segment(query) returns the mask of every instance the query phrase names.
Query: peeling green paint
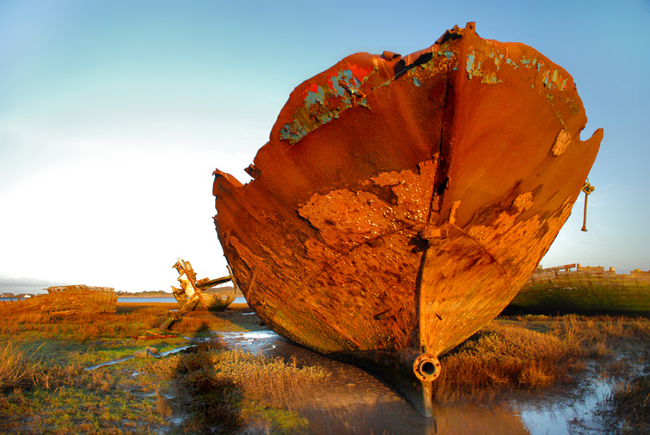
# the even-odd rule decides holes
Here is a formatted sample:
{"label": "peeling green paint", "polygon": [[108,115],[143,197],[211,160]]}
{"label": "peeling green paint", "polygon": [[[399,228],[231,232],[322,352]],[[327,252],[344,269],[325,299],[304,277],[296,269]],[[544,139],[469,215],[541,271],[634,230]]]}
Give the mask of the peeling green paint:
{"label": "peeling green paint", "polygon": [[[341,112],[357,105],[369,107],[368,102],[360,87],[376,70],[366,73],[356,65],[351,65],[350,68],[340,70],[331,76],[328,81],[328,86],[322,86],[312,83],[304,92],[303,106],[295,109],[292,122],[285,124],[279,133],[280,140],[286,140],[293,144],[297,143],[307,134],[322,125],[338,118]],[[357,76],[363,77],[361,81]],[[384,84],[390,84],[390,80]]]}
{"label": "peeling green paint", "polygon": [[[481,77],[481,83],[492,84],[503,82],[497,78],[495,72],[485,71],[481,69],[482,62],[479,61],[477,65],[475,65],[476,58],[476,54],[474,51],[470,54],[468,54],[468,58],[466,64],[466,69],[468,76],[470,80],[474,77]],[[498,65],[495,59],[495,64],[497,64],[497,71],[498,69]],[[489,55],[494,53],[490,53],[487,57],[492,57]]]}
{"label": "peeling green paint", "polygon": [[355,77],[350,69],[342,70],[336,75],[330,78],[331,88],[335,91],[338,96],[345,96],[346,92],[346,88],[351,93],[358,93],[358,89],[361,84],[361,82]]}
{"label": "peeling green paint", "polygon": [[288,140],[292,144],[298,142],[302,137],[308,133],[308,132],[302,125],[298,120],[294,120],[291,124],[286,124],[280,131],[280,140]]}
{"label": "peeling green paint", "polygon": [[323,105],[325,103],[326,99],[325,93],[324,89],[319,85],[316,92],[308,91],[307,97],[305,99],[305,107],[309,107],[315,104]]}
{"label": "peeling green paint", "polygon": [[419,87],[421,86],[421,84],[417,77],[413,77],[413,81],[416,86]]}
{"label": "peeling green paint", "polygon": [[559,71],[556,68],[551,75],[551,70],[546,70],[543,77],[542,81],[545,87],[549,89],[553,90],[557,88],[561,91],[566,91],[568,83],[568,79],[563,77],[559,75]]}
{"label": "peeling green paint", "polygon": [[466,64],[466,70],[468,74],[470,79],[472,78],[472,74],[474,61],[475,57],[475,52],[472,52],[472,54],[468,54],[468,58]]}
{"label": "peeling green paint", "polygon": [[443,55],[445,56],[447,60],[451,60],[453,58],[454,54],[454,53],[448,50],[443,50],[445,51],[440,50],[439,52],[438,50],[438,55]]}
{"label": "peeling green paint", "polygon": [[509,58],[506,59],[506,64],[511,65],[515,67],[515,69],[518,69],[519,67],[519,65],[511,59]]}

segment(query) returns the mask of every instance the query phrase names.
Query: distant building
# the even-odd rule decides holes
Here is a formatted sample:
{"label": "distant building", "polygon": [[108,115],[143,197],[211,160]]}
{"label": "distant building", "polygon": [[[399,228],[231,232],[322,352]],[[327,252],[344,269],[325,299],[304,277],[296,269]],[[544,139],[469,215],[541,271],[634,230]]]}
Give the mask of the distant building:
{"label": "distant building", "polygon": [[25,299],[30,298],[34,295],[30,294],[19,294],[15,296],[20,299]]}
{"label": "distant building", "polygon": [[15,295],[12,293],[4,293],[0,295],[0,297],[5,298],[15,298]]}

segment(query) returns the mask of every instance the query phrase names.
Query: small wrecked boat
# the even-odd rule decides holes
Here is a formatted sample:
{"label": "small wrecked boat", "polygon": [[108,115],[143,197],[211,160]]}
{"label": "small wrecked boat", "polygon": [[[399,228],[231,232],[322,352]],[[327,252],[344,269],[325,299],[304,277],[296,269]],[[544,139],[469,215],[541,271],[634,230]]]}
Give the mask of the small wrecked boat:
{"label": "small wrecked boat", "polygon": [[618,274],[613,266],[605,270],[603,266],[592,267],[574,263],[550,268],[537,268],[508,306],[508,312],[517,312],[554,315],[559,314],[597,314],[650,316],[650,271],[633,270],[628,274]]}
{"label": "small wrecked boat", "polygon": [[204,278],[199,280],[195,279],[197,275],[190,262],[179,259],[173,266],[179,274],[178,280],[182,288],[172,287],[173,295],[181,307],[183,312],[199,309],[204,309],[210,311],[223,311],[236,299],[236,287],[215,287],[223,284],[232,281],[232,275],[215,279]]}
{"label": "small wrecked boat", "polygon": [[229,275],[221,278],[213,279],[205,278],[198,280],[196,279],[197,275],[190,262],[178,258],[176,263],[172,267],[176,269],[179,274],[178,280],[180,284],[181,288],[171,286],[173,294],[181,308],[177,310],[170,311],[167,318],[159,328],[164,330],[168,329],[186,313],[194,310],[223,311],[236,299],[237,289],[236,284],[231,287],[216,287],[231,281],[234,283],[232,273],[228,267]]}
{"label": "small wrecked boat", "polygon": [[579,139],[587,120],[572,77],[563,69],[529,46],[482,39],[476,34],[473,22],[448,31],[431,47],[406,56],[388,52],[378,55],[357,52],[296,87],[281,111],[267,142],[246,171],[253,179],[244,185],[230,175],[216,169],[213,188],[217,213],[214,219],[218,236],[235,281],[258,316],[277,333],[312,350],[360,366],[385,377],[424,415],[432,415],[431,386],[442,370],[438,358],[465,340],[506,307],[535,269],[570,214],[595,159],[603,133],[599,128],[588,141]]}
{"label": "small wrecked boat", "polygon": [[59,316],[64,316],[78,314],[93,314],[116,313],[116,305],[118,297],[113,288],[107,287],[98,287],[82,285],[68,285],[47,288],[48,293],[21,300],[3,304],[0,308],[1,315],[24,313],[41,313]]}

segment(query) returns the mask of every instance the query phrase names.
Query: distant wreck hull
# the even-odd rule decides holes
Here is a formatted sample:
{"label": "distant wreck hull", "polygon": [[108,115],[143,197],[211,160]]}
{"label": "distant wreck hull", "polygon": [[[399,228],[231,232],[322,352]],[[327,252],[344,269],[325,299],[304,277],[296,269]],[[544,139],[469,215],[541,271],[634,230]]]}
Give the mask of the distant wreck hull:
{"label": "distant wreck hull", "polygon": [[570,74],[528,46],[480,39],[469,22],[467,28],[448,31],[432,47],[404,57],[386,52],[382,55],[354,54],[297,87],[280,113],[268,143],[261,148],[247,172],[255,179],[245,185],[219,170],[215,171],[216,229],[228,263],[251,308],[276,332],[312,350],[363,365],[388,377],[424,415],[431,415],[431,383],[441,371],[437,358],[466,339],[506,306],[533,272],[566,220],[596,157],[603,130],[585,142],[579,139],[587,120]]}
{"label": "distant wreck hull", "polygon": [[508,312],[516,312],[556,315],[561,314],[601,314],[643,316],[650,317],[650,271],[633,270],[628,274],[617,274],[613,267],[606,271],[603,267],[583,267],[579,264],[571,264],[552,268],[536,270],[508,306]]}
{"label": "distant wreck hull", "polygon": [[40,313],[58,316],[63,316],[84,314],[91,315],[116,312],[116,304],[118,297],[113,288],[81,285],[68,285],[51,287],[47,288],[48,294],[36,295],[31,298],[3,304],[0,308],[0,315],[4,316],[25,313]]}

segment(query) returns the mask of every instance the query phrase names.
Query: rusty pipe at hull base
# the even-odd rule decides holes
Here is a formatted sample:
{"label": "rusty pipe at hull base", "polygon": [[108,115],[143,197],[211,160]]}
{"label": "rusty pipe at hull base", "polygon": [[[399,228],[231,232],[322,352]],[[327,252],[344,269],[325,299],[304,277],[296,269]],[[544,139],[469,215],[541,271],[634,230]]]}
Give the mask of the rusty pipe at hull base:
{"label": "rusty pipe at hull base", "polygon": [[420,388],[415,388],[414,395],[409,398],[414,407],[420,411],[424,416],[429,418],[433,416],[432,393],[432,382],[439,377],[441,370],[441,365],[436,355],[416,348],[409,348],[399,351],[399,361],[405,371],[414,375],[416,379],[413,380],[413,384],[420,383]]}
{"label": "rusty pipe at hull base", "polygon": [[430,353],[423,353],[416,357],[412,365],[415,376],[422,382],[431,382],[439,377],[441,370],[441,365],[437,357]]}

